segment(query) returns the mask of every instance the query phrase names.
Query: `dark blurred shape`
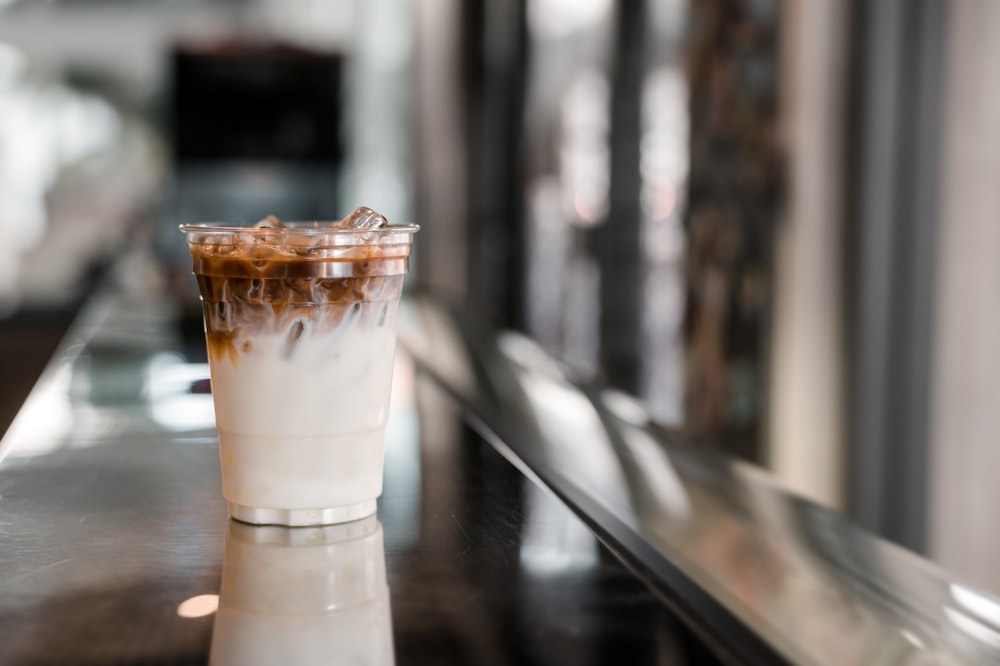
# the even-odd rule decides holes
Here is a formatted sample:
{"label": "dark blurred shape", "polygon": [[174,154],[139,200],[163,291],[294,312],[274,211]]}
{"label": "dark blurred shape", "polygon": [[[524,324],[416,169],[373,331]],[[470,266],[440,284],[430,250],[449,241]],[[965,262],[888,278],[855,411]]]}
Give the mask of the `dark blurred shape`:
{"label": "dark blurred shape", "polygon": [[171,82],[172,147],[174,155],[174,180],[168,201],[169,213],[161,230],[161,245],[170,256],[175,281],[192,308],[197,296],[188,275],[190,263],[176,232],[176,224],[206,221],[249,223],[273,214],[289,220],[317,220],[339,218],[339,189],[344,157],[342,137],[344,57],[340,54],[248,39],[234,39],[225,41],[180,43],[172,54]]}
{"label": "dark blurred shape", "polygon": [[339,54],[318,52],[282,45],[232,41],[223,43],[182,45],[173,53],[173,130],[175,158],[182,164],[193,161],[260,160],[286,160],[304,162],[335,163],[342,159],[340,135],[342,58]]}
{"label": "dark blurred shape", "polygon": [[642,0],[624,0],[616,4],[616,46],[612,64],[610,111],[610,144],[609,209],[606,222],[597,230],[597,257],[602,277],[600,284],[600,359],[604,376],[611,385],[635,395],[640,393],[644,350],[640,343],[643,320],[643,278],[645,271],[642,249],[640,147],[642,136],[642,91],[647,68],[645,53],[648,33],[646,3]]}
{"label": "dark blurred shape", "polygon": [[527,49],[526,0],[470,0],[461,3],[461,70],[466,139],[468,247],[468,279],[472,305],[493,323],[523,330],[525,325],[523,297],[525,266],[524,254],[523,189],[523,115],[526,77]]}
{"label": "dark blurred shape", "polygon": [[940,232],[939,193],[943,176],[942,147],[948,4],[939,0],[895,1],[876,3],[854,2],[856,24],[852,81],[858,92],[852,100],[846,252],[848,356],[848,509],[862,525],[920,553],[926,549],[929,496],[928,466],[930,454],[935,313],[932,297],[937,288],[937,238]]}
{"label": "dark blurred shape", "polygon": [[37,379],[65,334],[78,309],[75,305],[73,308],[21,311],[11,318],[4,319],[0,325],[0,365],[3,369],[4,382],[0,382],[0,438],[6,432]]}
{"label": "dark blurred shape", "polygon": [[689,3],[692,11],[689,59],[691,126],[690,144],[691,158],[687,218],[689,241],[686,259],[688,278],[685,424],[692,430],[724,444],[729,452],[757,461],[762,453],[762,412],[767,392],[767,348],[773,274],[774,225],[781,201],[782,173],[777,143],[778,14],[776,2],[751,3],[738,0],[709,0]]}

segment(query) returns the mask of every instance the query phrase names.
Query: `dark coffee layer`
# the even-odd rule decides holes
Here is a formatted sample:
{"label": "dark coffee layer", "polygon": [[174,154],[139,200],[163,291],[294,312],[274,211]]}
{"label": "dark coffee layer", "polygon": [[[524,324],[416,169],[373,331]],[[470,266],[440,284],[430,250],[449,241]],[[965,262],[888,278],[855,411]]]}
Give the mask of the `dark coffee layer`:
{"label": "dark coffee layer", "polygon": [[281,279],[220,277],[205,275],[197,276],[202,299],[207,302],[226,302],[238,306],[245,305],[249,306],[266,305],[276,310],[282,310],[285,306],[304,305],[349,305],[356,302],[379,301],[399,297],[404,275],[337,278],[287,278]]}
{"label": "dark coffee layer", "polygon": [[208,352],[217,360],[227,357],[235,364],[240,354],[252,351],[254,335],[280,334],[289,336],[290,344],[307,328],[311,331],[329,330],[338,326],[347,318],[362,312],[375,311],[376,323],[381,309],[398,300],[402,291],[404,275],[357,278],[316,279],[230,278],[198,276],[204,307]]}
{"label": "dark coffee layer", "polygon": [[348,319],[380,321],[380,313],[399,299],[410,253],[409,239],[415,228],[403,227],[347,232],[332,228],[314,227],[296,230],[272,220],[251,229],[188,229],[188,241],[203,301],[209,352],[217,360],[227,356],[236,364],[240,354],[252,351],[254,336],[277,334],[286,336],[292,349],[300,336],[330,330]]}
{"label": "dark coffee layer", "polygon": [[407,272],[409,246],[366,247],[302,250],[303,254],[291,254],[267,246],[244,248],[222,245],[191,246],[194,274],[220,277],[243,278],[337,278],[402,275]]}

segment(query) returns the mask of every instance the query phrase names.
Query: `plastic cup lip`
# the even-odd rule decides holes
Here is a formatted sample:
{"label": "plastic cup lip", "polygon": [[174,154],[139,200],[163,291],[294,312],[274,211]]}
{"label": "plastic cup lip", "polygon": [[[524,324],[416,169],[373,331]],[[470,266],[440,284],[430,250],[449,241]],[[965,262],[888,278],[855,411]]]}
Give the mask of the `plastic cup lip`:
{"label": "plastic cup lip", "polygon": [[374,237],[396,234],[413,234],[420,230],[420,226],[415,224],[393,224],[373,229],[353,229],[333,227],[316,222],[292,221],[294,222],[283,222],[283,227],[265,227],[243,226],[219,222],[206,222],[178,225],[181,233],[234,234],[247,234],[269,238],[289,236],[357,236]]}
{"label": "plastic cup lip", "polygon": [[278,228],[246,226],[237,226],[227,223],[202,223],[178,225],[180,230],[186,235],[186,240],[191,247],[216,245],[226,247],[244,247],[265,246],[280,249],[288,247],[297,252],[302,250],[322,252],[326,249],[366,247],[398,247],[412,245],[414,235],[420,227],[414,224],[395,224],[373,229],[342,229],[314,222],[290,222]]}

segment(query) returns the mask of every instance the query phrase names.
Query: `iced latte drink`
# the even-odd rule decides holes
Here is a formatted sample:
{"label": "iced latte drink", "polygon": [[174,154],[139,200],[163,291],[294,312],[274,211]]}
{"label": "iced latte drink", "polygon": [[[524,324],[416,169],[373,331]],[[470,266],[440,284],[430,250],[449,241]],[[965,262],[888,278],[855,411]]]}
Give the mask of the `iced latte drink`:
{"label": "iced latte drink", "polygon": [[221,461],[223,490],[232,518],[253,524],[320,525],[350,521],[372,514],[382,489],[383,441],[387,417],[395,344],[396,316],[415,226],[387,225],[384,218],[368,209],[359,209],[343,220],[332,224],[284,224],[273,218],[248,228],[208,225],[184,225],[202,298]]}

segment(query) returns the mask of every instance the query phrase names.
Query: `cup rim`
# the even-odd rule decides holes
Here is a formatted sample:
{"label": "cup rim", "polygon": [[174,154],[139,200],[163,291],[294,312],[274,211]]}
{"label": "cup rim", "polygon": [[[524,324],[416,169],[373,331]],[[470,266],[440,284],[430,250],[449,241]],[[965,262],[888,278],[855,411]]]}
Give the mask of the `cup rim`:
{"label": "cup rim", "polygon": [[345,237],[363,236],[368,237],[404,233],[413,234],[420,230],[420,226],[416,224],[393,224],[373,229],[350,229],[333,227],[328,225],[322,225],[318,222],[292,221],[283,223],[283,228],[243,226],[219,222],[207,222],[178,225],[179,230],[184,233],[251,234],[257,236],[322,236],[331,235]]}

